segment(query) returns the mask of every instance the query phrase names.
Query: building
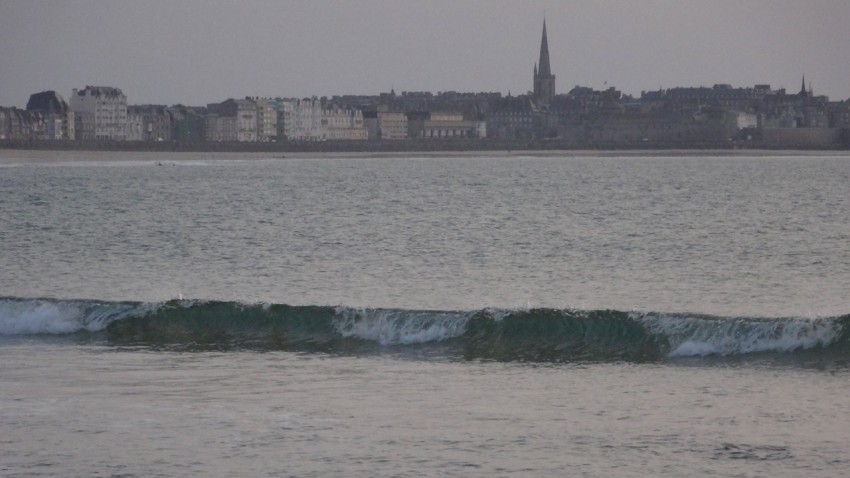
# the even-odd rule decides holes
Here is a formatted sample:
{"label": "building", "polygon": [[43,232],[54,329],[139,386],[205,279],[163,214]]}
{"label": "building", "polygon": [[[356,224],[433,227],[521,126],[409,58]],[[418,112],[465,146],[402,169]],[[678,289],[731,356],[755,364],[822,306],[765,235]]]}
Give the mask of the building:
{"label": "building", "polygon": [[373,110],[363,110],[362,113],[364,121],[364,126],[366,127],[368,134],[368,139],[373,140],[380,139],[380,134],[378,126],[378,118],[377,116],[378,112]]}
{"label": "building", "polygon": [[437,139],[460,138],[473,138],[486,137],[486,122],[477,120],[465,120],[462,114],[450,112],[432,112],[426,115],[416,114],[408,117],[409,132],[410,136],[416,138]]}
{"label": "building", "polygon": [[314,97],[302,99],[284,99],[279,102],[280,106],[278,122],[281,136],[287,140],[292,141],[356,140],[364,140],[369,138],[369,132],[363,114],[359,109],[351,109],[330,105],[325,107],[322,100]]}
{"label": "building", "polygon": [[257,132],[258,118],[257,106],[253,99],[245,98],[247,99],[235,100],[236,105],[237,127],[237,141],[242,142],[256,142],[258,138]]}
{"label": "building", "polygon": [[537,104],[541,106],[547,106],[551,103],[555,96],[555,76],[551,72],[548,44],[546,29],[546,23],[544,18],[541,43],[539,61],[534,68],[533,95]]}
{"label": "building", "polygon": [[697,112],[706,108],[710,108],[746,112],[753,112],[761,101],[768,95],[773,94],[770,85],[757,85],[753,88],[735,88],[727,84],[716,84],[711,87],[670,88],[659,99],[667,104],[667,108],[687,114]]}
{"label": "building", "polygon": [[0,106],[0,140],[6,140],[11,139],[11,124],[12,108],[9,108]]}
{"label": "building", "polygon": [[126,139],[127,125],[127,98],[119,88],[99,86],[87,86],[83,90],[73,89],[69,104],[75,115],[75,126],[77,140],[105,140],[122,141]]}
{"label": "building", "polygon": [[134,113],[129,107],[128,112],[126,126],[126,132],[125,141],[143,141],[143,120],[142,115]]}
{"label": "building", "polygon": [[830,127],[846,128],[850,128],[850,100],[846,101],[836,102],[830,102],[827,107]]}
{"label": "building", "polygon": [[230,141],[245,142],[256,142],[258,137],[257,133],[258,117],[257,106],[254,100],[250,98],[243,99],[229,99],[221,103],[207,104],[208,115],[204,119],[204,137],[205,141],[226,142]]}
{"label": "building", "polygon": [[279,123],[281,132],[281,136],[290,141],[313,141],[321,139],[321,130],[322,108],[321,103],[315,96],[314,98],[296,99],[285,99],[281,101],[280,113],[282,113],[283,119],[279,118]]}
{"label": "building", "polygon": [[408,129],[408,120],[406,115],[402,112],[379,111],[377,114],[377,124],[378,136],[380,139],[393,140],[407,139]]}
{"label": "building", "polygon": [[203,130],[203,136],[205,141],[214,142],[237,142],[239,137],[238,133],[237,116],[220,116],[217,114],[209,114],[204,117]]}
{"label": "building", "polygon": [[127,109],[128,113],[127,141],[144,141],[148,142],[169,141],[172,139],[172,116],[169,112],[169,108],[163,105],[129,105]]}
{"label": "building", "polygon": [[374,140],[379,139],[394,140],[407,139],[408,135],[408,119],[406,114],[402,112],[393,112],[379,109],[378,111],[362,111],[364,125],[368,132],[368,138]]}
{"label": "building", "polygon": [[363,140],[368,139],[368,131],[364,124],[363,116],[361,110],[351,109],[344,109],[336,107],[327,108],[322,110],[320,135],[320,139],[325,140]]}
{"label": "building", "polygon": [[65,99],[54,91],[45,91],[31,95],[27,104],[26,109],[31,114],[40,116],[43,124],[43,132],[38,139],[53,140],[71,140],[75,139],[75,124],[74,115]]}
{"label": "building", "polygon": [[238,124],[237,120],[238,108],[235,99],[229,99],[223,102],[208,104],[206,108],[207,112],[203,117],[203,140],[210,142],[236,142],[238,139]]}
{"label": "building", "polygon": [[255,99],[257,115],[257,141],[265,142],[266,141],[276,141],[278,137],[278,103],[276,100],[264,98]]}
{"label": "building", "polygon": [[501,100],[487,118],[487,128],[489,136],[504,139],[531,138],[534,134],[534,116],[533,99],[526,95],[516,97],[509,95]]}
{"label": "building", "polygon": [[30,116],[26,111],[13,107],[0,107],[0,140],[17,140],[30,139],[29,134],[31,129],[28,123]]}
{"label": "building", "polygon": [[489,133],[491,137],[506,139],[515,139],[537,137],[551,137],[556,136],[558,117],[551,112],[556,98],[556,77],[552,74],[551,69],[546,22],[544,18],[538,62],[535,63],[533,71],[533,90],[526,95],[489,98],[487,111],[481,111],[486,115],[487,121],[477,133],[481,135]]}
{"label": "building", "polygon": [[204,140],[204,117],[207,111],[205,107],[193,107],[181,105],[175,105],[166,109],[171,127],[170,135],[173,141],[180,143],[196,143]]}

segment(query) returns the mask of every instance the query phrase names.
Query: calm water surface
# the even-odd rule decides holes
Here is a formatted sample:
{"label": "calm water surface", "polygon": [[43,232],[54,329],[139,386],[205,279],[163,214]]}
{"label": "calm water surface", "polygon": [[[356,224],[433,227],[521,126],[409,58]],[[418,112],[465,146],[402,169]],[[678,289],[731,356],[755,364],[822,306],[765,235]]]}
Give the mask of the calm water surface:
{"label": "calm water surface", "polygon": [[148,156],[133,161],[54,163],[3,167],[0,183],[3,256],[0,289],[6,296],[154,300],[182,297],[308,304],[452,309],[526,306],[631,309],[761,316],[847,314],[846,293],[850,276],[850,157],[604,157],[303,159],[255,161],[205,160],[198,154],[194,161]]}

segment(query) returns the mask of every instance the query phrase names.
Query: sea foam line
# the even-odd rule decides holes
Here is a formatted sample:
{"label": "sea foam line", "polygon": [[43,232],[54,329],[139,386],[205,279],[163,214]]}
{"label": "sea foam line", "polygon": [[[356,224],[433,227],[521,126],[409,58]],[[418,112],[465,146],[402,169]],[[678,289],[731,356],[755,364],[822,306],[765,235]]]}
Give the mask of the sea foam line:
{"label": "sea foam line", "polygon": [[790,352],[801,349],[806,350],[818,347],[827,347],[833,344],[842,336],[842,326],[836,318],[809,319],[805,318],[764,319],[742,318],[717,318],[713,317],[651,314],[637,314],[632,317],[638,320],[653,333],[664,335],[670,343],[669,357],[703,356],[712,355],[733,355],[764,352]]}
{"label": "sea foam line", "polygon": [[34,299],[0,299],[0,335],[68,334],[82,331],[95,332],[102,330],[111,322],[135,315],[141,315],[153,312],[159,306],[155,304],[115,303],[66,300]]}
{"label": "sea foam line", "polygon": [[468,312],[415,311],[392,309],[360,309],[340,307],[336,310],[334,325],[336,331],[344,337],[374,341],[384,345],[403,345],[442,341],[460,336],[464,333],[468,322],[473,313]]}

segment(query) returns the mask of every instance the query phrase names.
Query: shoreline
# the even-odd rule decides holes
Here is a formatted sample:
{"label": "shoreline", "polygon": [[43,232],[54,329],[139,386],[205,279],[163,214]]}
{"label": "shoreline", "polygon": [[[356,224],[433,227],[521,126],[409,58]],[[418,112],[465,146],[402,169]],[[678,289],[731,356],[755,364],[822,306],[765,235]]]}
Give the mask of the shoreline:
{"label": "shoreline", "polygon": [[344,152],[296,152],[292,153],[248,152],[153,151],[71,150],[0,149],[0,165],[68,163],[81,162],[173,162],[196,161],[248,160],[252,161],[320,159],[373,159],[387,158],[406,159],[429,158],[471,158],[486,157],[494,159],[513,158],[610,158],[675,157],[686,158],[709,157],[791,157],[795,156],[816,157],[850,157],[850,150],[834,150],[710,149],[660,149],[656,150],[644,149],[627,150],[623,149],[603,150],[596,149],[584,150],[478,150],[456,151]]}

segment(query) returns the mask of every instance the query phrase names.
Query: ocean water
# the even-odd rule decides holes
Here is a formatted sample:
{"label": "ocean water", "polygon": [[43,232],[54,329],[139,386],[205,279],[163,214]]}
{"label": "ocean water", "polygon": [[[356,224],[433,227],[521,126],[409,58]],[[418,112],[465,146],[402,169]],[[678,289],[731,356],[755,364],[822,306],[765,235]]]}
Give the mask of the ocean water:
{"label": "ocean water", "polygon": [[664,155],[587,153],[532,155],[277,157],[255,155],[92,153],[0,151],[0,475],[13,477],[284,476],[588,476],[845,477],[850,457],[850,154]]}

